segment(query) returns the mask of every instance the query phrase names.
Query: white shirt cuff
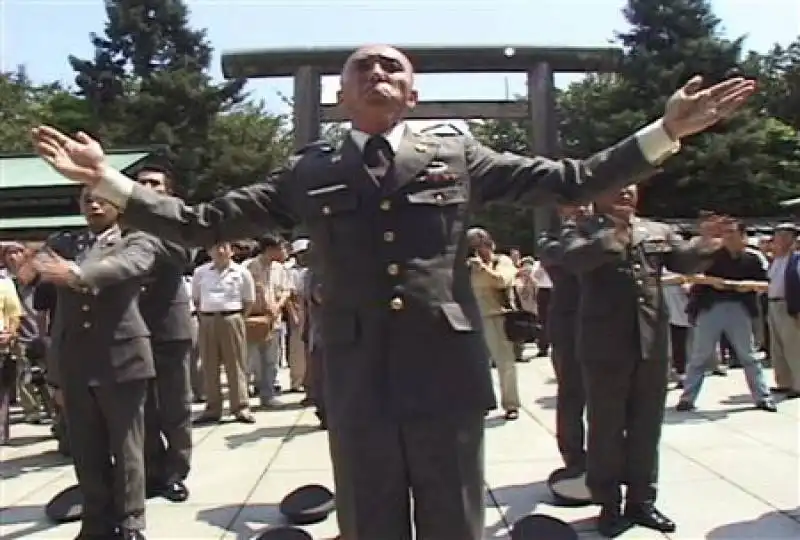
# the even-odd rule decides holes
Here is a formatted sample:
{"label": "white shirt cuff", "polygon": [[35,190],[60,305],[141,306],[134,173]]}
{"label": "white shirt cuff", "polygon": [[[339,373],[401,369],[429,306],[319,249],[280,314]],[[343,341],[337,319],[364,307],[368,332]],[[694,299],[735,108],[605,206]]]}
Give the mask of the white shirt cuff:
{"label": "white shirt cuff", "polygon": [[132,194],[135,182],[120,172],[110,167],[106,166],[104,175],[102,180],[93,188],[92,193],[98,197],[108,201],[122,210],[126,207],[129,200]]}
{"label": "white shirt cuff", "polygon": [[667,133],[663,126],[663,120],[660,119],[641,129],[634,135],[641,151],[647,161],[654,165],[658,165],[665,159],[677,153],[680,149],[680,142],[672,139]]}

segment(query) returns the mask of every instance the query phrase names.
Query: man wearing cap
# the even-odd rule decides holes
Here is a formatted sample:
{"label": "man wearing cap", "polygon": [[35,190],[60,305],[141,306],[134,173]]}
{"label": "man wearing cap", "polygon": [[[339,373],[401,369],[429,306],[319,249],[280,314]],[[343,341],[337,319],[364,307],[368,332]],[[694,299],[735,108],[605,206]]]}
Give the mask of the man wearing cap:
{"label": "man wearing cap", "polygon": [[792,399],[800,397],[800,330],[797,325],[800,315],[800,254],[794,249],[798,233],[797,226],[787,223],[776,226],[772,243],[774,257],[768,271],[769,280],[768,293],[768,309],[767,314],[771,339],[770,350],[776,385],[773,391]]}
{"label": "man wearing cap", "polygon": [[92,185],[124,206],[130,223],[163,237],[193,245],[259,235],[266,229],[288,229],[303,222],[317,251],[324,285],[322,311],[326,369],[326,402],[340,532],[346,540],[406,540],[412,536],[412,499],[414,527],[419,540],[477,540],[483,537],[484,507],[483,454],[484,412],[494,404],[488,357],[482,338],[480,317],[469,283],[465,231],[474,211],[494,199],[535,206],[565,200],[590,200],[604,191],[618,189],[677,151],[680,138],[702,131],[735,110],[755,88],[752,82],[735,78],[703,90],[701,78],[693,79],[668,100],[664,118],[588,160],[553,160],[495,153],[467,136],[440,137],[412,132],[402,120],[417,101],[412,63],[398,49],[383,45],[361,47],[348,58],[342,71],[340,101],[354,125],[339,149],[324,141],[308,145],[266,181],[237,190],[209,203],[193,206],[143,190],[106,165],[101,146],[83,134],[74,140],[47,126],[34,130],[35,145],[44,159],[65,176]]}

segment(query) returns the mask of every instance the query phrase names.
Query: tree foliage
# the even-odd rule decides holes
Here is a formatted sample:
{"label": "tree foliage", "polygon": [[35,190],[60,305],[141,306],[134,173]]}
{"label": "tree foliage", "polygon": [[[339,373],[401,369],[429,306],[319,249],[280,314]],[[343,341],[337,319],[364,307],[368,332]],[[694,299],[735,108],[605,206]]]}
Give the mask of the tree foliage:
{"label": "tree foliage", "polygon": [[[647,183],[642,192],[642,213],[664,217],[689,217],[706,208],[743,216],[775,215],[781,212],[777,202],[800,192],[800,143],[797,132],[800,112],[800,39],[786,46],[777,45],[765,54],[743,52],[743,38],[728,39],[721,33],[721,22],[714,14],[708,0],[629,0],[623,11],[629,27],[615,36],[625,51],[619,75],[591,75],[559,92],[557,98],[561,151],[565,156],[585,157],[618,141],[661,115],[666,99],[679,87],[695,74],[702,74],[709,85],[738,71],[758,77],[761,91],[745,110],[703,134],[684,140],[682,152],[665,163],[663,171]],[[472,131],[480,140],[493,147],[527,152],[527,126],[525,122],[486,122]],[[504,224],[492,222],[491,226],[503,230]]]}

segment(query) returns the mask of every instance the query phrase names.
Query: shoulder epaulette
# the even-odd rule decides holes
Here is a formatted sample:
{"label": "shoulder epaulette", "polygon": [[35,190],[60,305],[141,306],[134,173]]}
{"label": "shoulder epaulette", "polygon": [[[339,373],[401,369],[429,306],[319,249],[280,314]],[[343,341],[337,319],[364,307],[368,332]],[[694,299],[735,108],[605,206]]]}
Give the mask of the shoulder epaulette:
{"label": "shoulder epaulette", "polygon": [[319,140],[310,143],[302,147],[297,153],[299,155],[307,154],[312,152],[327,153],[333,152],[334,148],[331,143],[325,140]]}

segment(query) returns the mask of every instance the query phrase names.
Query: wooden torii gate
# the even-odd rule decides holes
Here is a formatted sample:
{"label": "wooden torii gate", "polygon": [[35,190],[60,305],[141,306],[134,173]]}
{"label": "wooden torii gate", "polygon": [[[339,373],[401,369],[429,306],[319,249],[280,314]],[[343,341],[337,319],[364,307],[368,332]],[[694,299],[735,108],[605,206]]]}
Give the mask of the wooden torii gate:
{"label": "wooden torii gate", "polygon": [[[419,47],[398,47],[409,57],[417,73],[505,73],[522,72],[527,74],[527,101],[455,101],[421,102],[407,115],[407,119],[530,119],[530,146],[532,154],[558,158],[559,142],[555,104],[554,74],[558,72],[575,73],[611,73],[617,71],[623,53],[621,49],[608,47],[597,48],[509,46],[505,47],[469,46]],[[294,77],[294,144],[297,149],[319,138],[322,122],[339,122],[348,120],[335,104],[321,104],[321,76],[339,74],[347,58],[353,52],[353,48],[265,49],[223,53],[222,70],[225,78],[251,78]],[[536,212],[534,225],[536,234],[550,226],[553,212]]]}

